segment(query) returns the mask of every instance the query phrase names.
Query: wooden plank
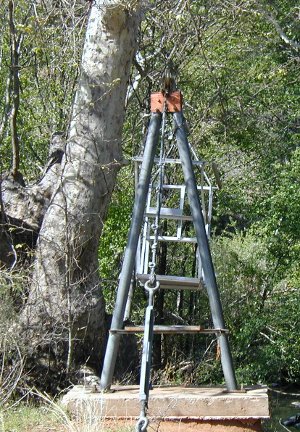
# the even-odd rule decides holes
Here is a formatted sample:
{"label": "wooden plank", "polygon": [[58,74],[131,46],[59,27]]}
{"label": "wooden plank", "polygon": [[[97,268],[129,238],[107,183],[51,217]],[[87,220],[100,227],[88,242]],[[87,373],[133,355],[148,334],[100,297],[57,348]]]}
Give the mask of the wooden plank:
{"label": "wooden plank", "polygon": [[[158,325],[154,325],[154,334],[171,334],[175,335],[180,334],[215,334],[228,333],[228,329],[218,329],[204,328],[200,326],[196,326],[174,325],[170,326]],[[144,334],[144,326],[127,326],[123,329],[111,329],[110,331],[111,333],[128,334]]]}
{"label": "wooden plank", "polygon": [[[198,278],[184,277],[179,276],[161,275],[156,275],[157,280],[160,282],[160,288],[165,289],[177,289],[182,290],[186,289],[191,290],[200,290],[204,289],[204,285],[202,281]],[[143,285],[146,281],[150,279],[150,274],[137,274],[136,277],[140,282]]]}

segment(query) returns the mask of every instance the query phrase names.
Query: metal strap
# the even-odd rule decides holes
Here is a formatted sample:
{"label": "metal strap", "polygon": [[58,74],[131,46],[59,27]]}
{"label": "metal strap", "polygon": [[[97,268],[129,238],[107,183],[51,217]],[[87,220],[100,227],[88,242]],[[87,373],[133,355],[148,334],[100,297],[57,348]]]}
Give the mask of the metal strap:
{"label": "metal strap", "polygon": [[148,420],[146,415],[146,411],[148,407],[148,403],[150,386],[150,375],[151,369],[152,351],[153,339],[154,317],[154,311],[153,313],[154,305],[154,296],[155,292],[159,289],[160,284],[157,280],[154,288],[151,284],[149,280],[145,284],[145,290],[149,293],[148,305],[146,309],[145,320],[144,336],[143,343],[143,350],[141,367],[140,380],[140,392],[139,397],[141,404],[141,411],[139,419],[136,426],[136,432],[144,432],[147,430]]}
{"label": "metal strap", "polygon": [[161,209],[162,205],[163,191],[164,169],[165,146],[164,144],[165,136],[166,110],[166,98],[164,101],[164,107],[162,117],[161,141],[160,144],[159,167],[159,173],[158,184],[156,188],[156,203],[155,218],[154,222],[151,226],[153,231],[153,235],[154,239],[151,248],[151,254],[152,252],[151,263],[149,264],[150,270],[150,282],[153,287],[156,283],[156,260],[158,243],[159,235],[159,226]]}
{"label": "metal strap", "polygon": [[141,404],[141,411],[139,419],[136,425],[136,432],[146,432],[148,423],[147,413],[150,385],[150,378],[152,354],[154,319],[154,294],[160,288],[160,283],[156,278],[156,268],[157,250],[159,235],[159,225],[163,194],[164,166],[165,149],[164,149],[166,113],[166,100],[165,98],[162,120],[161,140],[159,162],[159,169],[158,184],[156,188],[156,201],[155,220],[151,227],[153,231],[153,242],[151,248],[151,252],[150,275],[149,280],[145,283],[144,288],[148,295],[148,305],[145,314],[145,320],[143,346],[143,350],[140,377],[140,392],[139,397]]}

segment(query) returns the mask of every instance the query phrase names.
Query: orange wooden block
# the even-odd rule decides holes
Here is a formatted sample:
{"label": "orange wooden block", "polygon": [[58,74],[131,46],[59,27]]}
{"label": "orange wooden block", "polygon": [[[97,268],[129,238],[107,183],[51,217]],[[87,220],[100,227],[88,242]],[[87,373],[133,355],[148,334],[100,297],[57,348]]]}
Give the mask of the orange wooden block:
{"label": "orange wooden block", "polygon": [[176,91],[169,94],[170,95],[165,95],[161,92],[156,92],[151,94],[151,112],[163,112],[165,98],[166,100],[166,110],[169,112],[177,112],[182,111],[182,95],[180,91]]}

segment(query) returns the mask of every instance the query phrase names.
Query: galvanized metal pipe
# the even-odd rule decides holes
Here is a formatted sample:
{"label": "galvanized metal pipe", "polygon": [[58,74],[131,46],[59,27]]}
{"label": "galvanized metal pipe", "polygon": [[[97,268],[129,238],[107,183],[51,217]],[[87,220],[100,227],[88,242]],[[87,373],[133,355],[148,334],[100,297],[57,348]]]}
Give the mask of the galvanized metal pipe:
{"label": "galvanized metal pipe", "polygon": [[[225,327],[223,312],[219,292],[216,281],[215,274],[206,232],[205,225],[195,179],[190,151],[184,127],[184,121],[182,112],[174,113],[175,130],[177,143],[185,180],[192,215],[204,274],[205,282],[209,299],[210,306],[214,327],[224,329]],[[226,334],[222,333],[219,338],[221,353],[221,359],[224,376],[228,391],[237,390],[237,384],[234,371],[232,358],[228,341]]]}
{"label": "galvanized metal pipe", "polygon": [[[159,136],[161,121],[161,113],[153,113],[151,116],[145,145],[139,180],[136,192],[131,224],[121,272],[119,282],[115,307],[111,325],[111,329],[121,329],[123,324],[125,309],[133,271],[135,263],[136,254],[144,213],[149,186],[152,168]],[[110,333],[106,350],[100,383],[101,389],[106,390],[111,386],[118,350],[120,334],[114,333]]]}

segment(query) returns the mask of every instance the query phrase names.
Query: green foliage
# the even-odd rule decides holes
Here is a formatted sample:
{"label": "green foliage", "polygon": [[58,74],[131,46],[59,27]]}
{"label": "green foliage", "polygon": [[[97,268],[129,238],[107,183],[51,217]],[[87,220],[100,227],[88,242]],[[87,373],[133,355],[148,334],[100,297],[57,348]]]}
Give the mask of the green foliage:
{"label": "green foliage", "polygon": [[112,312],[115,299],[116,288],[118,284],[118,279],[121,268],[123,255],[127,240],[133,203],[134,186],[132,180],[130,169],[127,167],[120,172],[108,213],[101,238],[99,250],[99,271],[103,284],[105,297],[107,304],[107,311]]}
{"label": "green foliage", "polygon": [[276,382],[299,382],[300,371],[299,364],[299,314],[298,307],[300,298],[299,291],[283,281],[277,284],[277,264],[269,258],[267,239],[257,236],[258,233],[236,234],[229,237],[222,237],[214,242],[214,256],[227,324],[231,332],[231,340],[239,383]]}
{"label": "green foliage", "polygon": [[[20,106],[18,116],[17,131],[20,143],[21,170],[29,180],[39,175],[47,157],[48,151],[48,145],[52,133],[67,130],[78,72],[82,46],[86,7],[79,4],[73,8],[69,8],[64,4],[49,9],[42,1],[34,5],[24,0],[19,0],[15,2],[13,18],[16,31],[16,37],[19,42],[19,54]],[[8,84],[12,71],[12,66],[10,60],[10,46],[11,40],[8,13],[8,1],[3,1],[0,6],[1,54],[0,59],[0,126],[4,119],[5,110],[10,113],[13,97],[12,88]],[[8,170],[11,165],[11,130],[8,120],[4,125],[3,134],[0,138],[1,148],[1,170]]]}
{"label": "green foliage", "polygon": [[300,150],[296,149],[289,160],[282,164],[278,164],[274,166],[274,176],[276,180],[273,185],[271,196],[266,200],[264,209],[265,211],[265,224],[263,228],[269,236],[269,252],[272,259],[277,261],[278,265],[277,272],[279,278],[285,278],[295,286],[299,286],[299,266],[298,262],[300,242],[299,215],[300,209],[300,192],[299,185],[300,163]]}

